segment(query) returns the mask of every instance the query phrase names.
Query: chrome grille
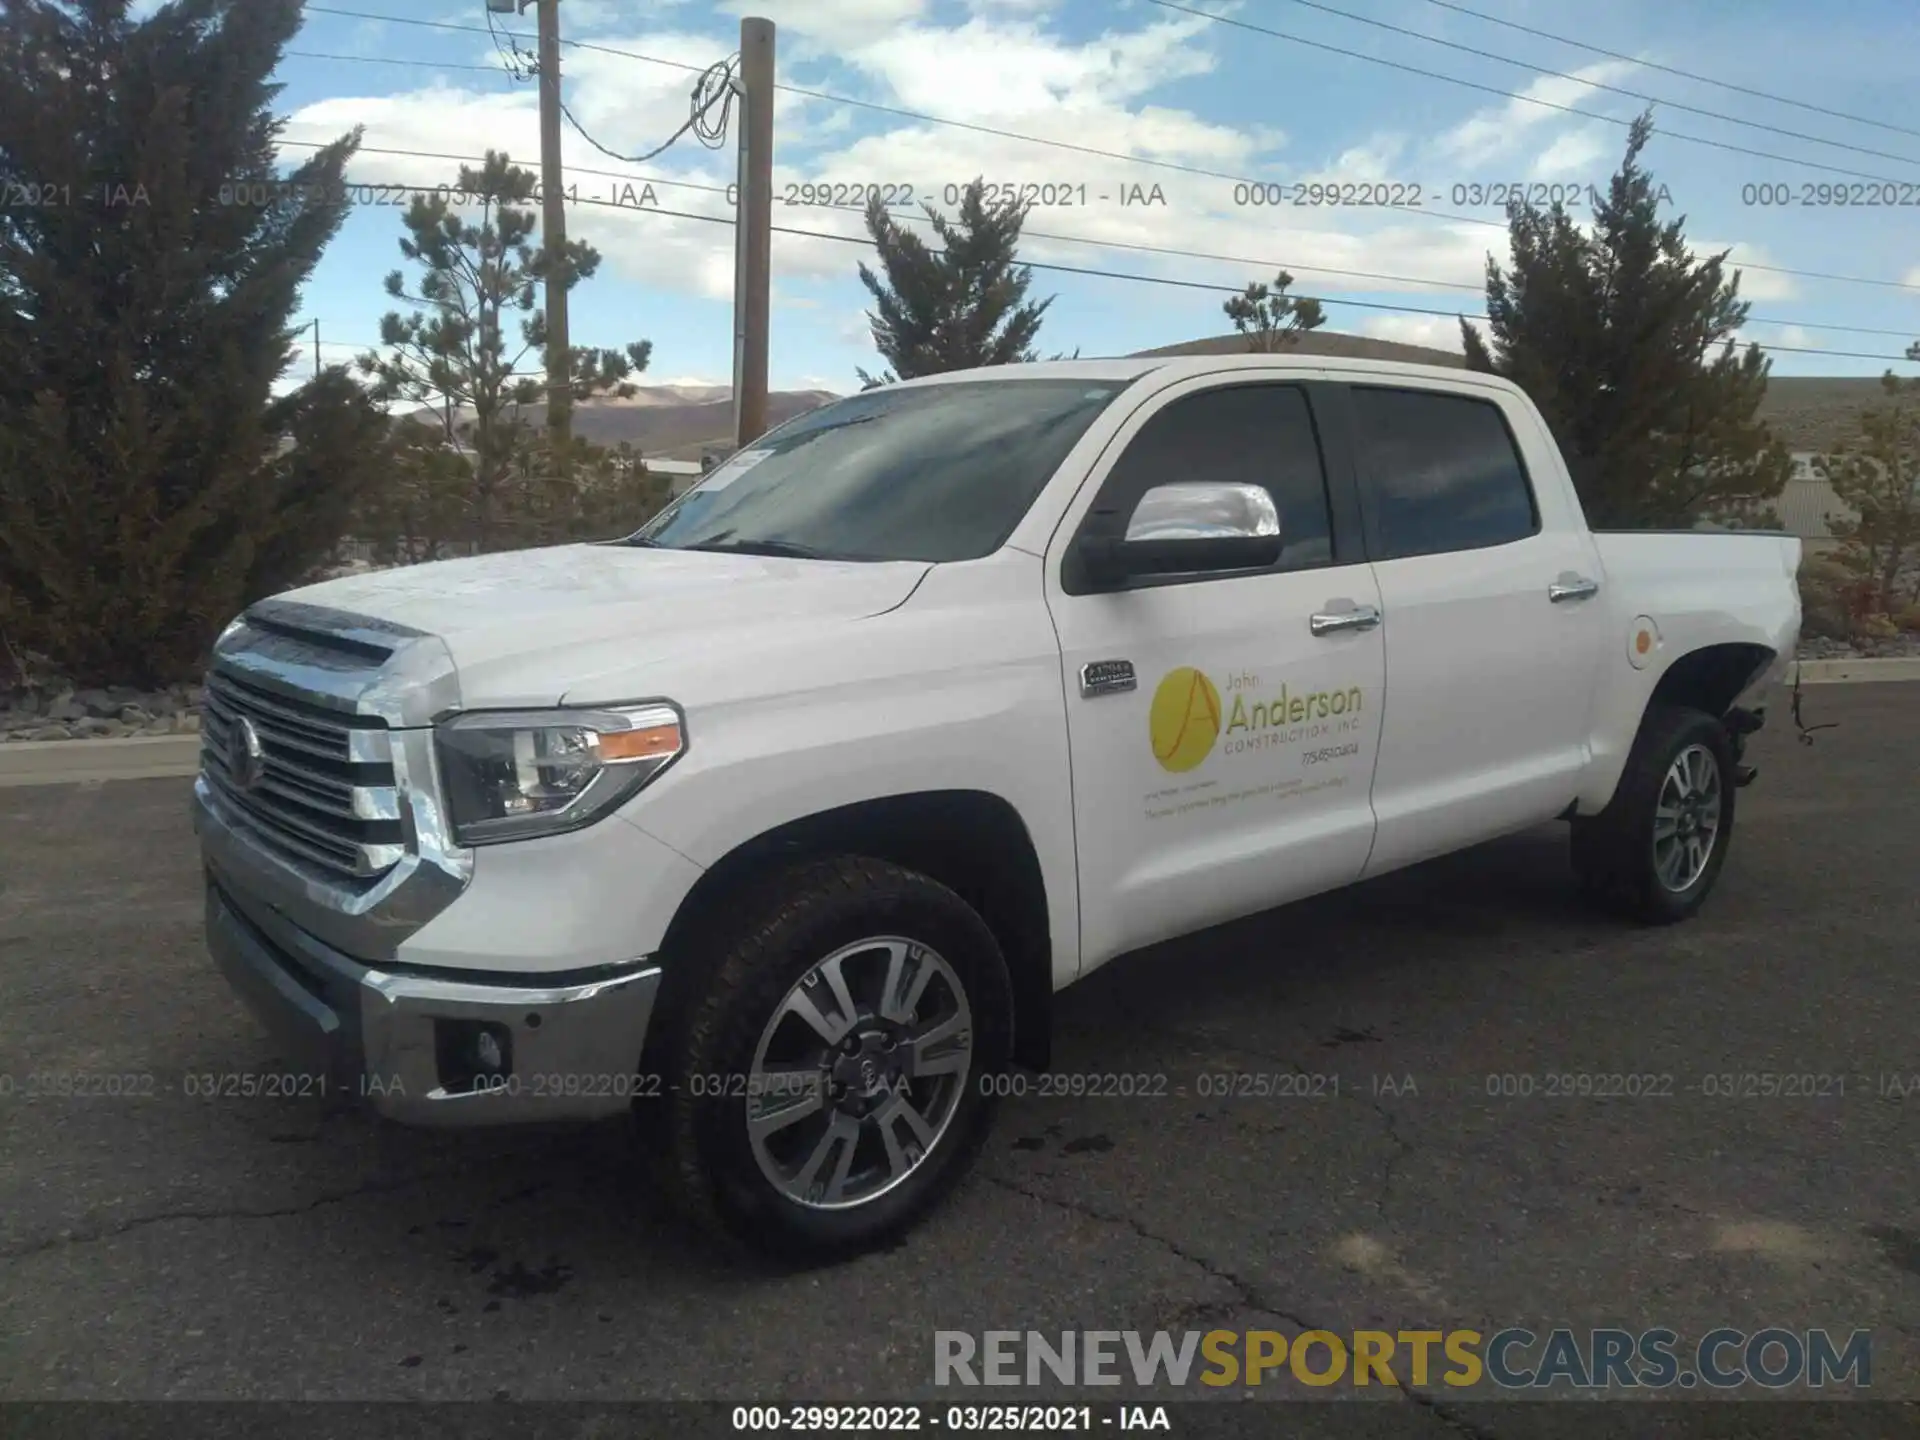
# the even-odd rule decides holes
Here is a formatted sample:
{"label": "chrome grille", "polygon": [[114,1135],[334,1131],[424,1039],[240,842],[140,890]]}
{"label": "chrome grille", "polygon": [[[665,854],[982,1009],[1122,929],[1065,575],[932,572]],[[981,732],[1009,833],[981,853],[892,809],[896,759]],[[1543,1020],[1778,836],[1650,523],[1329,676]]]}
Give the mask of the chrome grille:
{"label": "chrome grille", "polygon": [[[202,710],[202,771],[215,791],[248,822],[263,841],[296,860],[336,875],[365,880],[382,874],[403,859],[405,848],[390,736],[382,720],[344,713],[292,697],[217,669],[207,675]],[[264,753],[264,765],[254,785],[243,785],[234,765],[236,740],[242,720],[251,725]]]}

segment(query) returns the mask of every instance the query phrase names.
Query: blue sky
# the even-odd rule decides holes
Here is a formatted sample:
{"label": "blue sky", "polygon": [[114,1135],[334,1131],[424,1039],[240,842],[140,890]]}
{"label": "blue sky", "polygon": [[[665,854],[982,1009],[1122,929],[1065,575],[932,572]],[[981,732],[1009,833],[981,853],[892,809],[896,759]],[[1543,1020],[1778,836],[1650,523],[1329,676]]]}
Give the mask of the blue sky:
{"label": "blue sky", "polygon": [[[1642,102],[1595,84],[1657,96],[1656,135],[1645,157],[1699,250],[1732,247],[1747,294],[1778,374],[1880,374],[1920,333],[1920,104],[1912,82],[1920,9],[1909,1],[1668,0],[1460,0],[1469,8],[1635,58],[1614,59],[1417,0],[1325,0],[1326,6],[1525,63],[1511,65],[1390,32],[1293,0],[1191,0],[1191,6],[1289,34],[1284,40],[1138,0],[562,0],[563,33],[607,50],[568,49],[563,62],[572,110],[601,143],[623,155],[653,149],[686,119],[691,73],[656,61],[702,66],[733,52],[742,12],[775,20],[782,83],[978,127],[934,123],[785,92],[776,107],[776,225],[850,237],[862,233],[855,212],[777,203],[792,183],[905,184],[940,206],[946,186],[973,178],[1056,187],[1029,218],[1024,260],[1235,287],[1285,266],[1328,306],[1328,329],[1458,348],[1455,312],[1477,313],[1486,255],[1506,256],[1499,208],[1464,188],[1502,182],[1604,184]],[[499,65],[489,37],[310,10],[281,72],[288,160],[360,123],[368,148],[349,172],[357,183],[451,184],[458,162],[370,152],[378,148],[479,158],[490,145],[533,167],[539,158],[535,87],[483,69]],[[727,218],[733,150],[707,151],[690,136],[644,166],[610,161],[569,130],[564,151],[581,199],[568,223],[604,253],[602,272],[575,292],[575,343],[654,342],[653,383],[726,383],[731,373],[732,228],[663,211]],[[775,388],[854,389],[856,366],[874,367],[854,242],[776,234],[771,371]],[[1220,292],[1041,271],[1033,293],[1057,296],[1039,338],[1042,351],[1115,354],[1225,331]],[[378,336],[383,274],[399,265],[400,210],[366,205],[355,211],[306,290],[304,319],[319,318],[327,361],[343,362]],[[1419,185],[1421,211],[1236,204],[1236,182]],[[484,25],[484,0],[338,0],[338,8],[411,20]],[[1804,187],[1868,184],[1867,177],[1905,185],[1906,206],[1801,205]],[[1654,69],[1666,65],[1857,118],[1840,118]],[[984,132],[1001,131],[1160,162],[1152,166]],[[1509,90],[1609,119],[1564,113],[1488,92]],[[1376,60],[1442,73],[1486,90],[1393,69]],[[1787,158],[1767,159],[1679,139],[1683,135]],[[530,33],[532,16],[500,18],[506,31]],[[1672,108],[1684,104],[1770,129]]]}

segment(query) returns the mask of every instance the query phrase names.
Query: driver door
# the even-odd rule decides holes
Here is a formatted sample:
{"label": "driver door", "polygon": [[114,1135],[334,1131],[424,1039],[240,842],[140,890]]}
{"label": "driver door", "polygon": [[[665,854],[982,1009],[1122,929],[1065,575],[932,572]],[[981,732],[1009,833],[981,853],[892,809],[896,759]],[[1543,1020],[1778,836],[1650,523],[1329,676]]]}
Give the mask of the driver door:
{"label": "driver door", "polygon": [[[1048,597],[1063,654],[1082,916],[1082,971],[1129,950],[1357,880],[1375,837],[1370,792],[1385,692],[1378,588],[1363,556],[1350,462],[1323,449],[1310,383],[1221,383],[1218,377],[1183,382],[1148,401],[1117,436],[1105,474],[1096,469],[1056,535],[1048,565]],[[1209,535],[1223,533],[1221,496],[1250,496],[1277,521],[1278,538],[1260,564],[1207,555]],[[1101,575],[1088,558],[1131,548],[1130,533],[1146,558],[1131,576]],[[1185,569],[1171,557],[1189,540],[1193,564]]]}

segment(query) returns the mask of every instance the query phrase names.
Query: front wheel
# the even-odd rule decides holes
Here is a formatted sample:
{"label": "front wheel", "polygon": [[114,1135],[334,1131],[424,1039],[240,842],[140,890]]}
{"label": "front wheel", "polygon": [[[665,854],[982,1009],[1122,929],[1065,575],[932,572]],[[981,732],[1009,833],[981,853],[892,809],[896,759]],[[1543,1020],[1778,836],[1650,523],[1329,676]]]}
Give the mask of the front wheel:
{"label": "front wheel", "polygon": [[1661,706],[1647,716],[1610,803],[1599,815],[1574,820],[1572,856],[1575,870],[1590,895],[1646,923],[1665,924],[1689,918],[1704,903],[1724,863],[1733,828],[1736,769],[1726,729],[1717,718],[1692,708]]}
{"label": "front wheel", "polygon": [[769,882],[705,954],[690,954],[674,962],[712,967],[684,1015],[668,1107],[671,1180],[682,1208],[705,1228],[787,1258],[828,1259],[874,1247],[910,1227],[959,1181],[976,1154],[991,1119],[991,1079],[1005,1067],[1011,1047],[1010,989],[1003,957],[990,929],[960,897],[928,877],[870,858],[840,857],[791,868]]}

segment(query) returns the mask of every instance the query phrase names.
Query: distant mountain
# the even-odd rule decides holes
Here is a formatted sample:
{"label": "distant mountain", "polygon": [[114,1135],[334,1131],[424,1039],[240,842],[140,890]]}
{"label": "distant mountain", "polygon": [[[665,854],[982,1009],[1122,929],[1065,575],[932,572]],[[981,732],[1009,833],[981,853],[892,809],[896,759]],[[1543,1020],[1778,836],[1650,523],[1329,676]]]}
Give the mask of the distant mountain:
{"label": "distant mountain", "polygon": [[[733,419],[731,392],[727,386],[644,386],[630,399],[596,398],[574,406],[574,434],[604,446],[630,442],[645,458],[699,460],[704,451],[732,449]],[[771,392],[768,399],[768,422],[770,427],[840,397],[828,391]],[[545,405],[532,405],[524,408],[522,415],[536,425],[545,423]],[[422,420],[438,425],[440,412],[428,409],[413,413]]]}

